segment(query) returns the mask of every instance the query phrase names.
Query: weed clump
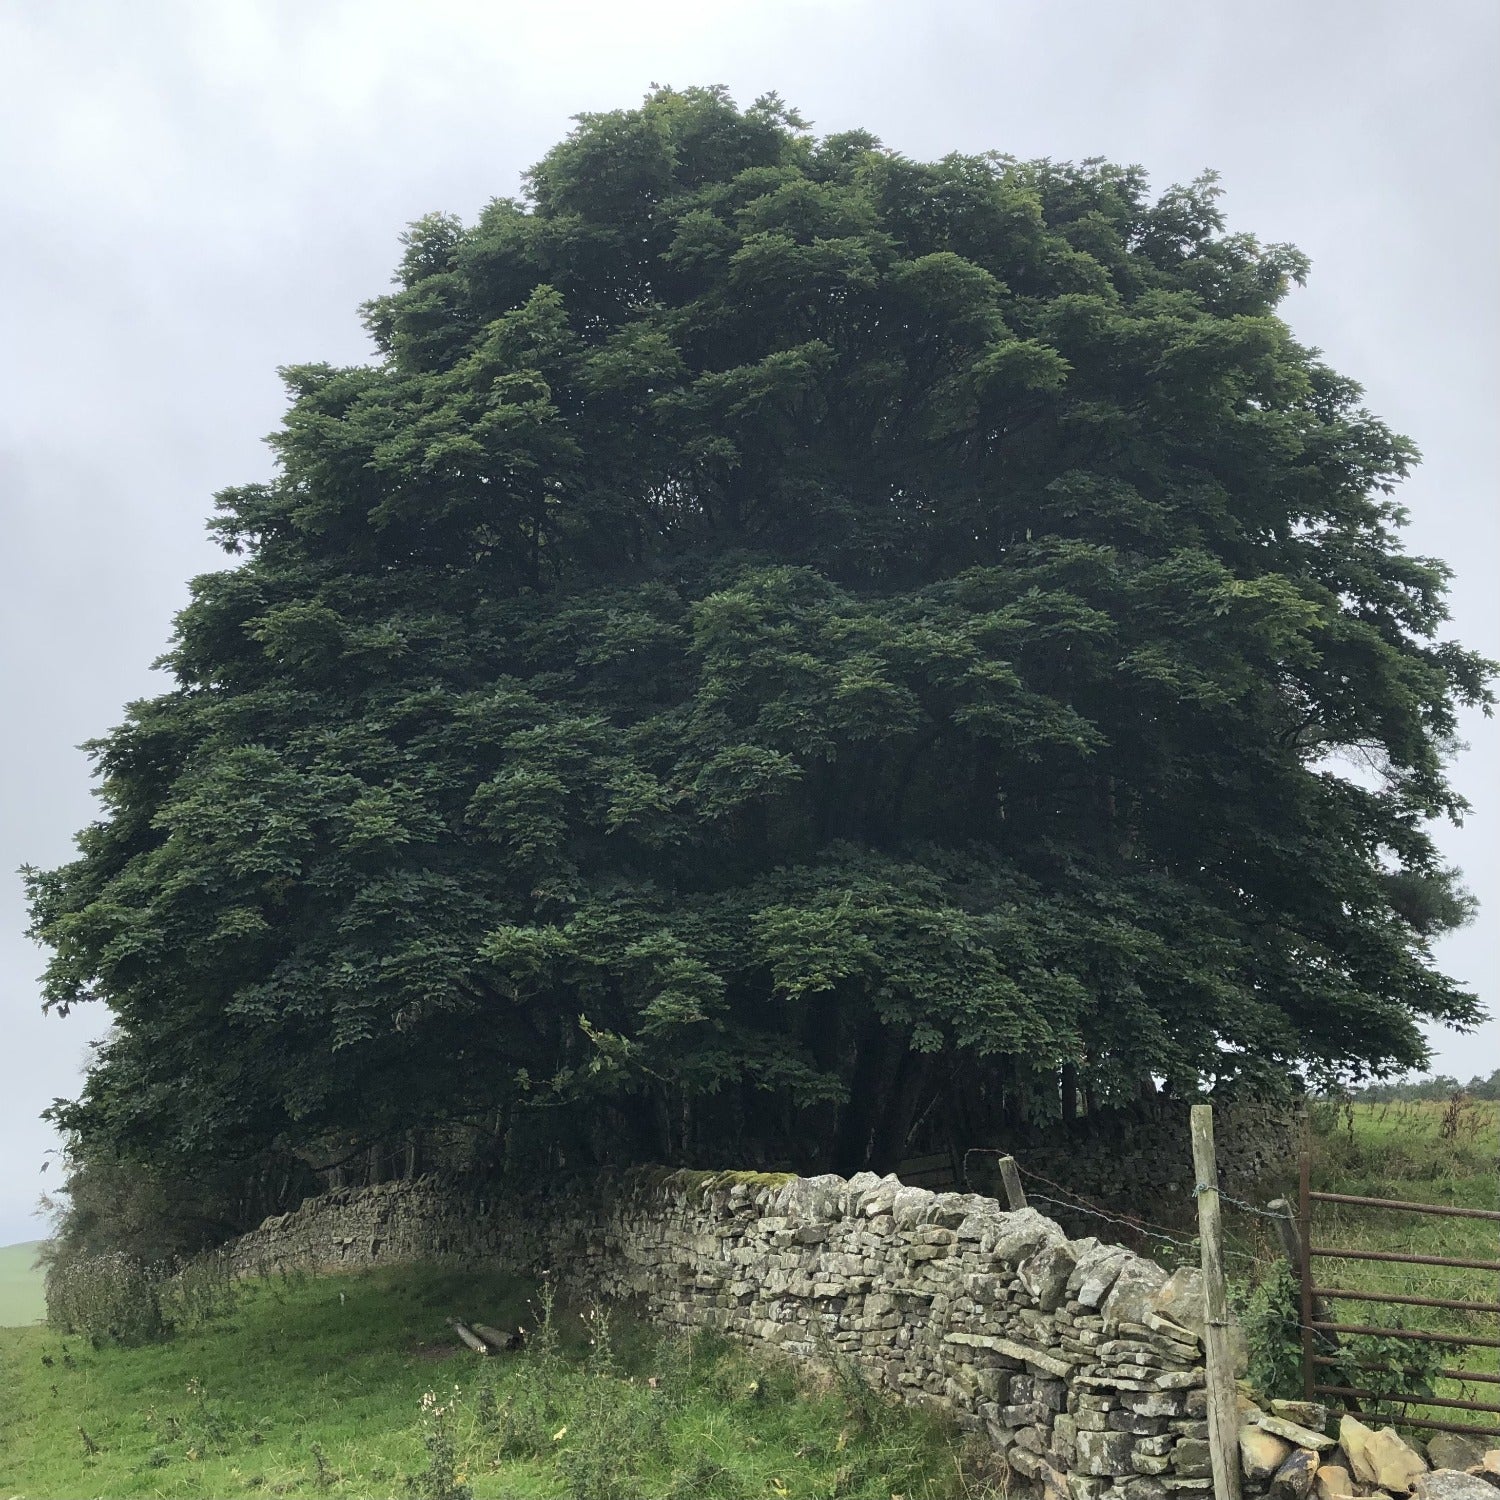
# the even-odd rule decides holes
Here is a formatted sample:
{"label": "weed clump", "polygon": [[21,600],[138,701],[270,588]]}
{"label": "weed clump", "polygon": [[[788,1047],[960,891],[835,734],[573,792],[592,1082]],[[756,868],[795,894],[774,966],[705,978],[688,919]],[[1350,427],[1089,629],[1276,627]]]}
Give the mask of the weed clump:
{"label": "weed clump", "polygon": [[[1463,1341],[1409,1341],[1403,1338],[1404,1321],[1374,1308],[1363,1313],[1381,1332],[1345,1335],[1341,1344],[1320,1346],[1331,1363],[1324,1366],[1329,1384],[1391,1392],[1383,1399],[1366,1397],[1365,1415],[1399,1423],[1414,1400],[1434,1395],[1442,1367],[1459,1356]],[[1300,1285],[1286,1262],[1272,1263],[1253,1288],[1240,1288],[1240,1318],[1249,1349],[1249,1381],[1258,1394],[1268,1398],[1296,1398],[1302,1391]]]}
{"label": "weed clump", "polygon": [[162,1337],[168,1329],[159,1294],[159,1278],[150,1267],[119,1251],[56,1261],[46,1270],[45,1293],[49,1325],[61,1331],[86,1336],[96,1344],[108,1339],[124,1344],[144,1343]]}
{"label": "weed clump", "polygon": [[462,1469],[455,1424],[458,1390],[455,1386],[455,1399],[448,1403],[440,1403],[434,1392],[428,1391],[422,1398],[423,1420],[423,1443],[428,1456],[428,1468],[406,1480],[406,1493],[415,1500],[473,1500],[473,1492]]}
{"label": "weed clump", "polygon": [[68,1254],[53,1258],[44,1277],[48,1324],[58,1331],[83,1335],[97,1345],[107,1340],[126,1345],[147,1343],[168,1337],[175,1331],[202,1326],[234,1309],[237,1291],[227,1257],[220,1251],[209,1252],[176,1265],[145,1262],[116,1250],[95,1255]]}
{"label": "weed clump", "polygon": [[201,1327],[232,1312],[238,1301],[237,1287],[228,1255],[219,1250],[206,1252],[179,1263],[159,1282],[158,1295],[164,1316],[172,1328],[180,1330]]}

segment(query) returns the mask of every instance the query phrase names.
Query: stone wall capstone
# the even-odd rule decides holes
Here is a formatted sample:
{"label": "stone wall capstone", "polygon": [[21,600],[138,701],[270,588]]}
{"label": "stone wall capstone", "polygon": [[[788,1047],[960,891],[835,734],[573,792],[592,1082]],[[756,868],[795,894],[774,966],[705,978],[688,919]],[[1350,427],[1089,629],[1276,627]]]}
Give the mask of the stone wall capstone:
{"label": "stone wall capstone", "polygon": [[1007,1213],[991,1198],[908,1187],[892,1176],[794,1178],[637,1170],[574,1188],[516,1198],[461,1196],[429,1178],[333,1192],[267,1222],[227,1247],[236,1271],[355,1268],[451,1258],[490,1262],[521,1273],[549,1272],[574,1296],[635,1299],[646,1317],[669,1329],[712,1329],[784,1355],[825,1363],[839,1356],[908,1403],[936,1408],[968,1430],[985,1433],[1016,1471],[1073,1500],[1161,1500],[1177,1491],[1211,1493],[1202,1356],[1202,1282],[1197,1270],[1167,1271],[1117,1245],[1073,1238],[1033,1208]]}

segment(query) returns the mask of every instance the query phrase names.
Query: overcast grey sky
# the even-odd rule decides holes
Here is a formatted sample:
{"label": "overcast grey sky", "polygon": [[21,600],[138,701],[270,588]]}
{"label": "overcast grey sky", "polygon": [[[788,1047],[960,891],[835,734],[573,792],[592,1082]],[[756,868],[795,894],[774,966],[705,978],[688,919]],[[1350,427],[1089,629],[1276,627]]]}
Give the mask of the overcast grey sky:
{"label": "overcast grey sky", "polygon": [[[634,104],[651,83],[725,83],[742,103],[774,88],[825,130],[864,126],[909,156],[996,149],[1021,156],[1105,157],[1145,165],[1158,188],[1219,168],[1232,226],[1298,244],[1313,257],[1313,280],[1285,309],[1297,333],[1366,385],[1372,408],[1418,441],[1427,461],[1407,489],[1411,548],[1454,564],[1453,630],[1466,644],[1500,658],[1496,250],[1500,219],[1500,3],[1488,0],[956,0],[634,0],[287,0],[0,0],[0,484],[6,576],[0,602],[5,728],[0,844],[0,1244],[41,1233],[32,1215],[51,1138],[35,1117],[54,1096],[70,1094],[102,1013],[43,1019],[16,866],[59,863],[93,810],[80,742],[115,725],[124,703],[166,685],[150,671],[193,573],[223,564],[202,533],[212,491],[268,474],[263,438],[283,410],[277,364],[367,357],[356,304],[386,287],[404,223],[434,208],[472,217],[489,197],[518,192],[520,173],[566,131],[570,114]],[[1443,941],[1442,962],[1496,1004],[1500,861],[1497,729],[1476,716],[1455,775],[1475,814],[1441,840],[1488,908],[1480,923]],[[1437,1065],[1464,1076],[1500,1065],[1500,1022],[1471,1037],[1434,1036]]]}

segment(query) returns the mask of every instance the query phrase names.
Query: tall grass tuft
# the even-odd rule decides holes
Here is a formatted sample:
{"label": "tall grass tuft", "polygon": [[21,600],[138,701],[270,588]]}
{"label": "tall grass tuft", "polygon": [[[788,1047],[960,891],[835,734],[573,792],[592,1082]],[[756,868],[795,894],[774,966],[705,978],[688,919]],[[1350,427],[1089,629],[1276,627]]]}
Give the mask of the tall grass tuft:
{"label": "tall grass tuft", "polygon": [[164,1314],[173,1329],[184,1330],[203,1326],[232,1312],[238,1300],[237,1285],[228,1255],[221,1250],[211,1250],[191,1258],[161,1280],[158,1293]]}

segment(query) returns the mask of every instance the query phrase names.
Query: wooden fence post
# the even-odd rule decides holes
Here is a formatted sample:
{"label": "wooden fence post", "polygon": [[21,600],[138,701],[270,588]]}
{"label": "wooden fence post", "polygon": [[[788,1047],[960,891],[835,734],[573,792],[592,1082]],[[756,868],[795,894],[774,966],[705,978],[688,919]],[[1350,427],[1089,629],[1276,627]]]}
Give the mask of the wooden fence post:
{"label": "wooden fence post", "polygon": [[1003,1155],[998,1158],[997,1164],[1006,1195],[1009,1209],[1015,1211],[1028,1207],[1028,1201],[1020,1179],[1018,1167],[1013,1157],[1009,1155]]}
{"label": "wooden fence post", "polygon": [[1213,1113],[1211,1105],[1194,1105],[1191,1110],[1191,1133],[1205,1298],[1206,1390],[1211,1462],[1216,1500],[1240,1500],[1237,1397],[1228,1333],[1228,1309],[1223,1266],[1218,1180],[1213,1131]]}

